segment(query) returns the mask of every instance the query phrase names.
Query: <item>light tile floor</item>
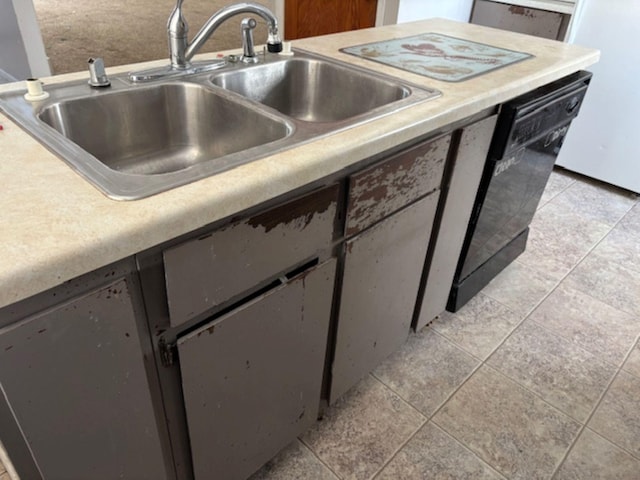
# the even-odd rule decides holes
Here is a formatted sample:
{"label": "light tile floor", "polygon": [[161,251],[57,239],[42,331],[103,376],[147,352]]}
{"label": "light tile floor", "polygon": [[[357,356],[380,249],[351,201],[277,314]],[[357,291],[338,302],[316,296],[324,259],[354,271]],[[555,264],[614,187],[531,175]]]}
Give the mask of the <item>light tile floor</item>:
{"label": "light tile floor", "polygon": [[593,479],[640,480],[640,213],[640,203],[635,196],[557,169],[552,175],[533,224],[527,251],[458,313],[447,313],[417,334],[328,411],[323,420],[257,473],[251,480],[320,479],[492,479]]}
{"label": "light tile floor", "polygon": [[[255,474],[251,480],[331,480],[344,479],[471,480],[524,479],[589,480],[593,479],[640,480],[640,240],[640,203],[635,196],[557,169],[553,173],[532,226],[528,250],[455,315],[448,312],[416,335],[326,412],[324,419]],[[0,463],[0,480],[9,479]]]}

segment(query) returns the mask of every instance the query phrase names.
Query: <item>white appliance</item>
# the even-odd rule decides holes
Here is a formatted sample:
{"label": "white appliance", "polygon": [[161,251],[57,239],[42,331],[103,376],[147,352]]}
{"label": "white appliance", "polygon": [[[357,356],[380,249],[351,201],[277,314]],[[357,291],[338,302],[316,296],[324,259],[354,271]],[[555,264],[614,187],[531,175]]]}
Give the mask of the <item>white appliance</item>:
{"label": "white appliance", "polygon": [[640,91],[638,86],[640,79],[640,64],[638,26],[640,22],[640,0],[582,0],[572,34],[572,43],[600,49],[602,53],[600,62],[589,69],[594,75],[579,116],[573,123],[556,163],[568,169],[585,175],[635,192],[640,194]]}

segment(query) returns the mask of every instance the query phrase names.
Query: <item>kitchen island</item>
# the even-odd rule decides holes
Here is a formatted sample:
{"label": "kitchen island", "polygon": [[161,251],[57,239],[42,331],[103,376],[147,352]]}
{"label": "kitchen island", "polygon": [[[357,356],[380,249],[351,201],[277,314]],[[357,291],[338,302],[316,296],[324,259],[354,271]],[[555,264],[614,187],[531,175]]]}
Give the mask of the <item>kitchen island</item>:
{"label": "kitchen island", "polygon": [[[65,424],[49,420],[59,410],[67,414],[85,407],[97,420],[84,431],[87,458],[104,440],[90,436],[110,424],[116,437],[131,428],[131,442],[148,440],[144,449],[126,454],[110,445],[117,458],[104,458],[125,478],[187,478],[225,462],[206,452],[225,450],[209,433],[221,424],[203,425],[209,399],[222,392],[218,405],[239,400],[223,384],[227,378],[241,375],[235,362],[247,368],[302,344],[293,361],[313,365],[315,380],[307,385],[308,369],[287,372],[294,385],[273,386],[278,376],[264,379],[271,368],[286,368],[292,358],[270,365],[248,381],[262,380],[249,395],[270,389],[296,389],[332,402],[372,365],[359,365],[351,372],[349,352],[341,349],[341,340],[367,326],[335,319],[357,317],[358,299],[358,280],[381,274],[366,268],[380,259],[390,265],[418,265],[411,282],[412,298],[394,297],[397,306],[408,305],[408,318],[392,336],[383,326],[379,338],[395,338],[385,349],[395,349],[408,335],[416,294],[429,288],[422,267],[447,260],[447,249],[437,244],[457,226],[464,228],[464,219],[453,206],[465,195],[467,208],[474,195],[454,166],[470,163],[479,176],[492,130],[491,120],[501,103],[579,70],[597,61],[598,51],[446,20],[432,20],[297,41],[294,46],[441,91],[442,96],[378,119],[143,200],[120,202],[108,199],[8,119],[0,115],[1,174],[10,181],[0,194],[4,229],[0,233],[0,295],[3,362],[14,360],[13,370],[37,383],[49,410],[39,420],[37,407],[24,407],[30,393],[13,386],[4,371],[0,374],[10,400],[0,405],[0,430],[3,442],[25,479],[38,470],[56,472],[55,459],[70,448],[58,444],[55,453],[44,453],[56,430]],[[338,52],[341,48],[424,33],[433,32],[527,53],[530,58],[460,83],[439,81]],[[392,210],[353,217],[349,207],[358,203],[358,184],[385,183],[385,166],[395,172],[439,172],[433,184],[410,185],[398,195],[405,201]],[[315,419],[318,398],[309,398],[297,413],[302,423],[276,433],[275,451],[260,451],[260,460],[233,457],[235,450],[225,451],[239,468],[228,476],[243,478]],[[62,348],[51,341],[51,326],[65,326],[66,319],[79,330],[67,357],[53,362],[61,377],[79,379],[85,389],[70,379],[49,402],[48,363]],[[237,276],[246,283],[228,286],[228,276],[192,275],[198,269],[222,271],[218,260],[202,261],[213,250],[263,266],[260,256],[273,256],[274,264],[258,275],[252,267]],[[277,318],[284,305],[291,308],[284,330],[297,333],[297,321],[310,322],[312,333],[273,343],[273,348],[249,358],[279,324],[264,328],[260,318]],[[280,403],[282,398],[268,396],[242,406],[245,412]],[[85,326],[87,318],[99,322],[112,317],[118,320],[97,331]],[[115,378],[125,370],[128,378],[92,385],[81,378]],[[45,85],[83,77],[83,73],[45,79]],[[100,338],[110,346],[107,355],[118,360],[99,359]],[[243,442],[243,431],[230,418],[223,428],[239,431],[236,441]],[[344,363],[346,373],[330,371],[333,358]],[[77,475],[91,473],[91,462],[79,462]],[[39,340],[16,356],[17,342],[26,344],[37,336]],[[247,342],[246,351],[234,358],[239,337]],[[201,377],[214,370],[215,381],[203,382]],[[419,240],[401,244],[407,231]],[[398,200],[395,196],[379,200],[380,206]],[[48,433],[35,432],[39,423],[52,430]],[[43,370],[34,376],[30,358]],[[95,359],[80,369],[78,359]],[[127,71],[132,67],[116,67],[108,73]],[[387,291],[385,284],[375,284],[379,292]],[[261,417],[282,413],[265,410]],[[331,386],[331,375],[342,380]],[[277,252],[260,250],[269,244]],[[219,366],[229,359],[229,370]],[[246,246],[234,250],[240,239]]]}

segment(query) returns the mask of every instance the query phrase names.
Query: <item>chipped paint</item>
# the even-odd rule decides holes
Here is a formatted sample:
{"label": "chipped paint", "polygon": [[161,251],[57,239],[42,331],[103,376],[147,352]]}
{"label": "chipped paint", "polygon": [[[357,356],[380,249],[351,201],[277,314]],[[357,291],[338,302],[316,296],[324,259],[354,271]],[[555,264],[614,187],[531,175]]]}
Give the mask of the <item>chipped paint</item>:
{"label": "chipped paint", "polygon": [[424,195],[439,188],[450,143],[450,135],[419,145],[383,161],[368,169],[351,177],[350,184],[349,204],[347,215],[346,235],[351,236]]}

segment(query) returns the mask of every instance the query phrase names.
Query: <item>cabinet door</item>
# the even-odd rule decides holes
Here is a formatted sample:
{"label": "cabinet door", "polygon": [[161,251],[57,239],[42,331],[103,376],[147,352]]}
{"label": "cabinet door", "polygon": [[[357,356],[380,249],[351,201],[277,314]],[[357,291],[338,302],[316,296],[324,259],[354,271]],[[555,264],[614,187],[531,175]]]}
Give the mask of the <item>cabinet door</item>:
{"label": "cabinet door", "polygon": [[330,398],[331,404],[394,351],[403,344],[408,337],[439,195],[435,192],[371,228],[346,243],[346,249],[342,293],[338,321],[335,353],[332,368],[332,380]]}
{"label": "cabinet door", "polygon": [[529,8],[500,1],[476,0],[470,22],[476,24],[532,35],[544,38],[562,40],[570,15],[534,8]]}
{"label": "cabinet door", "polygon": [[465,127],[461,132],[460,140],[448,186],[442,195],[446,195],[437,237],[427,275],[424,293],[418,308],[416,331],[421,329],[444,311],[446,306],[473,207],[496,123],[497,114]]}
{"label": "cabinet door", "polygon": [[377,0],[285,0],[285,36],[289,40],[371,27],[375,26],[377,4]]}
{"label": "cabinet door", "polygon": [[199,480],[216,479],[244,479],[315,422],[318,412],[334,281],[336,260],[330,260],[178,340],[178,350],[195,477]]}
{"label": "cabinet door", "polygon": [[167,478],[143,357],[130,285],[126,278],[99,290],[0,330],[0,386],[44,479],[130,479],[134,480],[145,479],[154,480]]}

